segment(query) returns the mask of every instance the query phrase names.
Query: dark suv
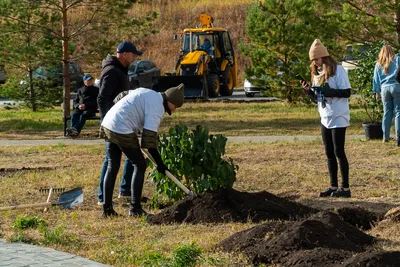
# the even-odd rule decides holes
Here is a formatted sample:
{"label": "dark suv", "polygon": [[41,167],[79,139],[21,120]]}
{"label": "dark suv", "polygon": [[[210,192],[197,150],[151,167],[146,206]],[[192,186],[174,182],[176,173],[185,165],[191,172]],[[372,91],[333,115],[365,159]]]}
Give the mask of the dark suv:
{"label": "dark suv", "polygon": [[148,60],[136,60],[130,65],[128,73],[129,78],[130,86],[131,89],[135,89],[139,87],[152,88],[152,77],[155,76],[160,76],[160,70],[152,61]]}
{"label": "dark suv", "polygon": [[[49,79],[49,86],[54,87],[59,86],[63,86],[63,71],[62,66],[40,66],[34,70],[32,74],[33,79]],[[71,91],[76,92],[79,88],[83,86],[83,76],[84,74],[80,66],[73,62],[70,62],[69,66],[71,86]],[[19,83],[22,85],[26,84],[28,82],[25,80],[23,80]]]}

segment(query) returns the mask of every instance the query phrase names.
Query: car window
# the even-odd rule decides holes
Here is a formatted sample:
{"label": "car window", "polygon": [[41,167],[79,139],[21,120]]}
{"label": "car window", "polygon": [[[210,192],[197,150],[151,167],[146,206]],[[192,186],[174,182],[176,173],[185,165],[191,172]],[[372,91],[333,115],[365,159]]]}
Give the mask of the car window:
{"label": "car window", "polygon": [[140,62],[137,68],[137,72],[138,72],[142,70],[144,70],[144,62]]}
{"label": "car window", "polygon": [[138,66],[138,61],[134,61],[130,66],[129,68],[129,72],[135,73],[136,72],[137,64]]}
{"label": "car window", "polygon": [[146,61],[144,65],[146,65],[144,67],[145,71],[147,71],[151,69],[152,69],[152,65],[151,62],[147,61]]}

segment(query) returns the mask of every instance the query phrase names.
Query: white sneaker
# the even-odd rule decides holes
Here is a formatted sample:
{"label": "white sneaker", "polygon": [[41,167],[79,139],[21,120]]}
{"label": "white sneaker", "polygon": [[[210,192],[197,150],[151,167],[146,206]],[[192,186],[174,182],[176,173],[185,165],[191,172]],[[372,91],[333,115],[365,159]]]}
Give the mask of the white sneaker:
{"label": "white sneaker", "polygon": [[[102,202],[98,201],[97,204],[99,206],[103,206],[104,204],[104,202]],[[117,204],[117,203],[113,201],[112,204],[113,207],[118,205]]]}

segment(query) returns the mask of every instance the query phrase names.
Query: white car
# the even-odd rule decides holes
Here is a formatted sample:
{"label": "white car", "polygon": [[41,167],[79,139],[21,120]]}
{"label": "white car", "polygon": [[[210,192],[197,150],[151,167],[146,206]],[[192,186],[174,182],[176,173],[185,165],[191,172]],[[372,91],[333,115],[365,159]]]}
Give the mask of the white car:
{"label": "white car", "polygon": [[246,79],[245,78],[244,85],[244,89],[246,97],[255,97],[253,96],[257,93],[260,93],[260,91],[265,90],[267,89],[262,87],[256,86],[252,84]]}

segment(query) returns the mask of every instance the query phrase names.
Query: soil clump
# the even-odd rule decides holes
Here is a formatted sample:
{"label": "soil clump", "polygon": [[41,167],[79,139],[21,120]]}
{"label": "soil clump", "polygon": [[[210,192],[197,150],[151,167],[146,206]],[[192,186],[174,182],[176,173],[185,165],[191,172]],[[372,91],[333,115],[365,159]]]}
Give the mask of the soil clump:
{"label": "soil clump", "polygon": [[220,189],[215,191],[206,193],[203,195],[184,199],[163,210],[162,212],[147,219],[150,224],[193,223],[191,224],[202,223],[249,222],[247,221],[258,222],[268,220],[295,220],[316,212],[317,210],[276,196],[265,191],[253,193],[241,192],[234,189]]}
{"label": "soil clump", "polygon": [[300,221],[294,222],[285,222],[279,226],[279,222],[268,222],[238,233],[220,242],[217,246],[223,249],[224,251],[235,252],[239,251],[246,255],[254,264],[280,264],[283,266],[316,266],[320,265],[333,266],[342,262],[354,254],[363,252],[373,243],[374,238],[364,233],[357,228],[345,222],[336,214],[329,212],[320,212]]}

